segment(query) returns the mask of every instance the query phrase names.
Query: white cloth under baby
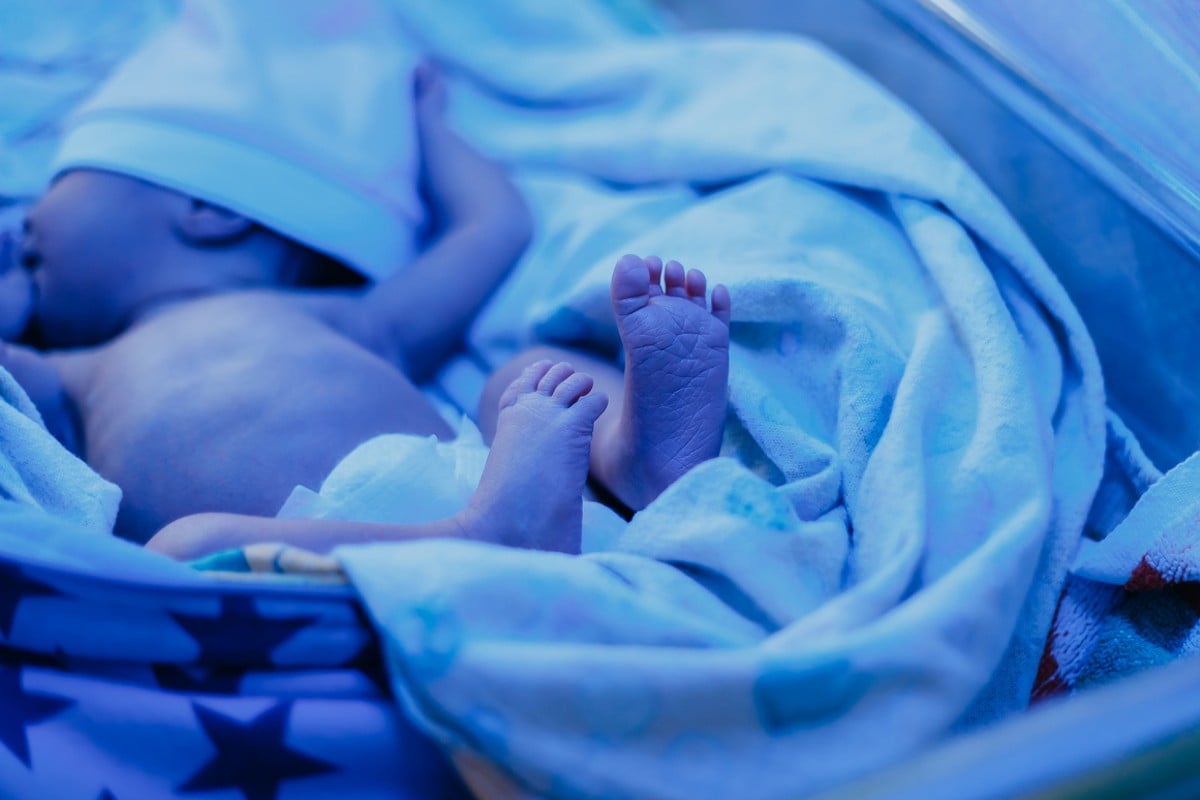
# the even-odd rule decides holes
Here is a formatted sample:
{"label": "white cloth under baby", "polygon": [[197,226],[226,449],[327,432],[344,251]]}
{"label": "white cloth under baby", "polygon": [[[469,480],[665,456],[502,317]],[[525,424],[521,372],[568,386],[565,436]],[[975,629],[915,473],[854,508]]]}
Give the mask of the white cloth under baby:
{"label": "white cloth under baby", "polygon": [[[384,434],[364,442],[349,454],[332,470],[318,491],[297,485],[278,513],[277,517],[360,521],[366,522],[419,524],[450,517],[466,506],[479,481],[489,451],[475,425],[465,416],[458,422],[456,436],[452,441],[440,441],[434,436],[424,437],[406,434]],[[614,511],[598,503],[585,500],[583,514],[584,552],[602,550],[624,529],[625,523]]]}

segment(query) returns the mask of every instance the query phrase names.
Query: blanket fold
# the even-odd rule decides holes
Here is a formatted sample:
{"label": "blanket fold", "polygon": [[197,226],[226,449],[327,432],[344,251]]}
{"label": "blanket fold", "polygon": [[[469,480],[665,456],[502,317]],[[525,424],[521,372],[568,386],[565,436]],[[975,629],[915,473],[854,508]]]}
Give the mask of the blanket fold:
{"label": "blanket fold", "polygon": [[[1128,487],[1140,485],[1152,468],[1138,450],[1127,454],[1125,446],[1109,450],[1120,455],[1124,477],[1105,482],[1119,499],[1101,498],[1092,517],[1121,519],[1098,541],[1084,541],[1073,564],[1040,663],[1034,698],[1039,701],[1099,685],[1200,652],[1200,491],[1200,454],[1194,455],[1147,487],[1140,497],[1130,495]],[[1118,420],[1109,432],[1121,430]]]}
{"label": "blanket fold", "polygon": [[[730,287],[734,297],[729,418],[721,457],[691,472],[629,524],[592,535],[579,559],[450,541],[346,547],[336,553],[382,639],[395,693],[410,718],[462,764],[493,768],[518,791],[547,797],[800,797],[903,759],[952,734],[1023,708],[1035,683],[1039,696],[1070,690],[1192,651],[1196,636],[1193,560],[1198,470],[1195,458],[1159,480],[1120,421],[1106,416],[1100,371],[1089,336],[1059,283],[994,197],[937,135],[899,103],[821,47],[782,35],[674,35],[618,22],[605,0],[555,3],[378,0],[423,48],[450,67],[452,122],[483,149],[510,165],[539,223],[533,245],[469,333],[471,350],[493,366],[525,345],[542,340],[616,354],[619,345],[606,291],[613,262],[625,251],[674,257]],[[65,564],[193,590],[207,578],[114,539],[77,535],[110,528],[119,495],[55,448],[23,393],[0,371],[0,483],[8,522],[0,538],[7,561]],[[293,621],[264,597],[202,597],[164,592],[155,606],[138,611],[160,627],[132,622],[77,654],[91,657],[127,641],[190,665],[192,618]],[[286,513],[366,518],[391,517],[396,501],[372,476],[388,457],[377,446],[366,471],[340,473],[325,493],[298,492]],[[56,590],[24,606],[4,636],[52,651],[67,634],[37,626],[62,600]],[[462,501],[482,457],[454,457],[439,493],[421,498],[431,515]],[[337,639],[300,635],[315,664],[358,664],[361,630]],[[287,631],[263,652],[262,664],[291,664]],[[181,694],[162,706],[187,718],[215,719]],[[276,725],[279,711],[253,710],[238,723]],[[272,569],[288,567],[274,548],[255,556]],[[261,637],[247,634],[240,646],[264,649]],[[154,787],[191,785],[184,773]],[[363,764],[389,765],[372,751]]]}
{"label": "blanket fold", "polygon": [[[107,535],[111,533],[121,496],[120,489],[102,478],[66,449],[48,432],[34,403],[8,371],[0,366],[0,460],[0,500],[28,509],[37,509],[57,521],[67,523],[89,533]],[[7,345],[0,341],[0,351]]]}
{"label": "blanket fold", "polygon": [[777,35],[630,36],[581,16],[545,24],[526,6],[472,3],[469,27],[449,25],[467,6],[448,8],[398,7],[417,38],[458,68],[450,103],[455,123],[485,149],[513,166],[539,225],[533,246],[471,331],[471,347],[494,365],[526,343],[548,341],[614,352],[618,343],[606,293],[611,266],[624,251],[674,258],[729,286],[734,298],[730,413],[722,459],[693,471],[602,548],[579,559],[449,543],[344,548],[337,553],[380,630],[405,709],[446,747],[496,765],[526,791],[551,797],[795,797],[898,760],[959,729],[990,721],[1026,705],[1058,595],[1102,476],[1107,433],[1101,376],[1088,335],[1057,281],[990,193],[927,125],[819,46]]}

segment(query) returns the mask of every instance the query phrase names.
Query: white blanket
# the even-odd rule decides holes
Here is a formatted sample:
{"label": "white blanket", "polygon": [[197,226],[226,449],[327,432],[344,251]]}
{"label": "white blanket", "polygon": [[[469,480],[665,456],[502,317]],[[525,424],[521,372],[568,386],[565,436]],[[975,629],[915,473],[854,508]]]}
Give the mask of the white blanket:
{"label": "white blanket", "polygon": [[[598,551],[581,559],[449,542],[349,548],[339,552],[385,639],[398,694],[413,718],[450,750],[483,757],[535,794],[562,797],[796,797],[899,760],[968,725],[985,722],[1024,706],[1065,571],[1101,474],[1106,429],[1100,373],[1088,336],[1060,286],[996,200],[939,138],[894,100],[819,47],[778,35],[635,35],[609,12],[617,0],[445,0],[439,3],[393,0],[417,41],[453,68],[452,117],[480,146],[513,165],[539,220],[535,245],[472,331],[472,346],[492,362],[535,339],[613,348],[606,284],[615,257],[627,251],[677,258],[731,287],[735,304],[731,411],[723,458],[692,472]],[[102,536],[90,540],[131,575],[148,554]],[[41,151],[24,126],[5,125],[4,141]],[[89,515],[102,526],[116,500],[103,489]],[[29,475],[19,443],[4,448],[13,475]],[[23,197],[34,182],[11,172],[4,194]],[[49,547],[13,531],[6,548]],[[77,558],[73,541],[55,559]],[[58,99],[78,91],[64,81]]]}
{"label": "white blanket", "polygon": [[892,98],[818,46],[769,35],[635,36],[621,31],[596,4],[575,0],[547,19],[545,4],[459,2],[395,4],[420,40],[457,69],[452,117],[482,147],[515,166],[538,221],[538,237],[516,274],[474,327],[471,344],[493,362],[535,339],[611,348],[617,343],[606,294],[611,265],[623,251],[677,258],[731,287],[734,303],[730,420],[723,458],[690,473],[601,551],[581,558],[450,543],[348,548],[339,553],[386,638],[399,693],[411,714],[449,748],[481,755],[536,794],[563,797],[797,797],[908,756],[955,731],[1024,707],[1064,575],[1101,475],[1106,423],[1101,378],[1089,337],[1057,281],[990,193],[936,135]]}

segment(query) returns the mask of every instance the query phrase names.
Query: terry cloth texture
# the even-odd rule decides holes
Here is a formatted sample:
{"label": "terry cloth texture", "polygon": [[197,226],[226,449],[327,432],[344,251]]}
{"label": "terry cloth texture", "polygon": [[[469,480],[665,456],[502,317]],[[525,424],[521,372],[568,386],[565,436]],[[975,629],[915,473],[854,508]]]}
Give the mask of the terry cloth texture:
{"label": "terry cloth texture", "polygon": [[538,222],[534,245],[470,332],[471,347],[495,363],[519,346],[541,340],[616,350],[607,286],[614,261],[625,251],[674,258],[729,286],[735,300],[727,457],[695,470],[633,521],[605,551],[580,558],[445,542],[339,549],[338,553],[386,640],[398,691],[410,714],[450,750],[476,752],[538,797],[796,797],[905,758],[955,732],[1025,708],[1058,597],[1103,473],[1106,421],[1101,375],[1089,336],[1059,283],[987,188],[929,128],[892,98],[822,48],[790,37],[734,34],[638,37],[602,23],[593,2],[539,4],[462,2],[396,4],[409,26],[438,58],[454,65],[451,120],[491,154],[513,165]]}
{"label": "terry cloth texture", "polygon": [[[727,456],[691,473],[603,550],[580,559],[449,542],[380,546],[340,551],[382,637],[403,716],[347,669],[371,643],[341,595],[292,594],[261,580],[237,590],[113,537],[89,536],[15,500],[3,504],[0,674],[20,713],[0,742],[0,784],[15,796],[157,796],[224,788],[302,797],[399,793],[424,756],[401,723],[412,717],[447,750],[495,765],[534,797],[798,797],[909,756],[963,728],[1023,708],[1087,513],[1113,524],[1145,484],[1104,473],[1106,430],[1100,372],[1088,337],[1061,288],[997,202],[946,146],[903,107],[821,48],[779,35],[631,36],[594,0],[412,3],[388,5],[453,73],[452,118],[488,153],[514,164],[538,220],[538,236],[516,273],[471,332],[471,348],[493,360],[536,339],[614,348],[606,287],[614,259],[627,250],[676,257],[730,286],[736,299]],[[87,759],[92,771],[53,769],[65,759]],[[1186,492],[1163,494],[1165,505],[1187,502]],[[268,772],[238,771],[248,756]]]}
{"label": "terry cloth texture", "polygon": [[378,3],[361,0],[333,4],[319,0],[297,0],[281,6],[276,0],[198,0],[186,2],[178,18],[126,60],[72,118],[53,164],[53,173],[80,167],[105,169],[141,178],[228,208],[341,261],[375,281],[388,276],[411,260],[423,212],[417,189],[418,155],[411,84],[417,53],[396,32],[394,19]]}
{"label": "terry cloth texture", "polygon": [[121,497],[120,489],[102,478],[78,458],[67,450],[48,432],[36,407],[23,389],[6,369],[0,368],[0,501],[43,512],[50,520],[76,527],[79,531],[106,536],[110,535]]}
{"label": "terry cloth texture", "polygon": [[[1100,541],[1085,540],[1072,568],[1045,647],[1033,696],[1038,700],[1069,694],[1200,652],[1200,454],[1195,455],[1156,480],[1153,470],[1138,450],[1111,448],[1107,474],[1124,473],[1122,481],[1106,481],[1106,485],[1126,486],[1135,490],[1120,493],[1125,502],[1137,501],[1130,512],[1098,514],[1100,497],[1092,514]],[[1138,487],[1146,491],[1138,500]]]}

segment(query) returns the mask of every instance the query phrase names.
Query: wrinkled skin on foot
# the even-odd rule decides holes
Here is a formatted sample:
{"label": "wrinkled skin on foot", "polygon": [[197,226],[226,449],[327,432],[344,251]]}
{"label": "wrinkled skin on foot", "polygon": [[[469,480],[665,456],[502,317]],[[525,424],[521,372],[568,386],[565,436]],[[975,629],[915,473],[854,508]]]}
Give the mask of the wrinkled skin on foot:
{"label": "wrinkled skin on foot", "polygon": [[478,487],[462,517],[468,537],[507,546],[575,553],[580,551],[583,492],[587,477],[594,424],[609,402],[603,393],[590,393],[594,382],[589,375],[575,371],[569,364],[540,361],[525,369],[502,395],[495,437]]}
{"label": "wrinkled skin on foot", "polygon": [[706,296],[706,276],[698,270],[686,270],[678,262],[627,255],[616,264],[611,283],[611,299],[626,357],[624,405],[620,422],[596,441],[598,477],[629,507],[640,510],[692,467],[719,454],[726,411],[729,355],[730,292],[723,286],[714,287],[710,303]]}

